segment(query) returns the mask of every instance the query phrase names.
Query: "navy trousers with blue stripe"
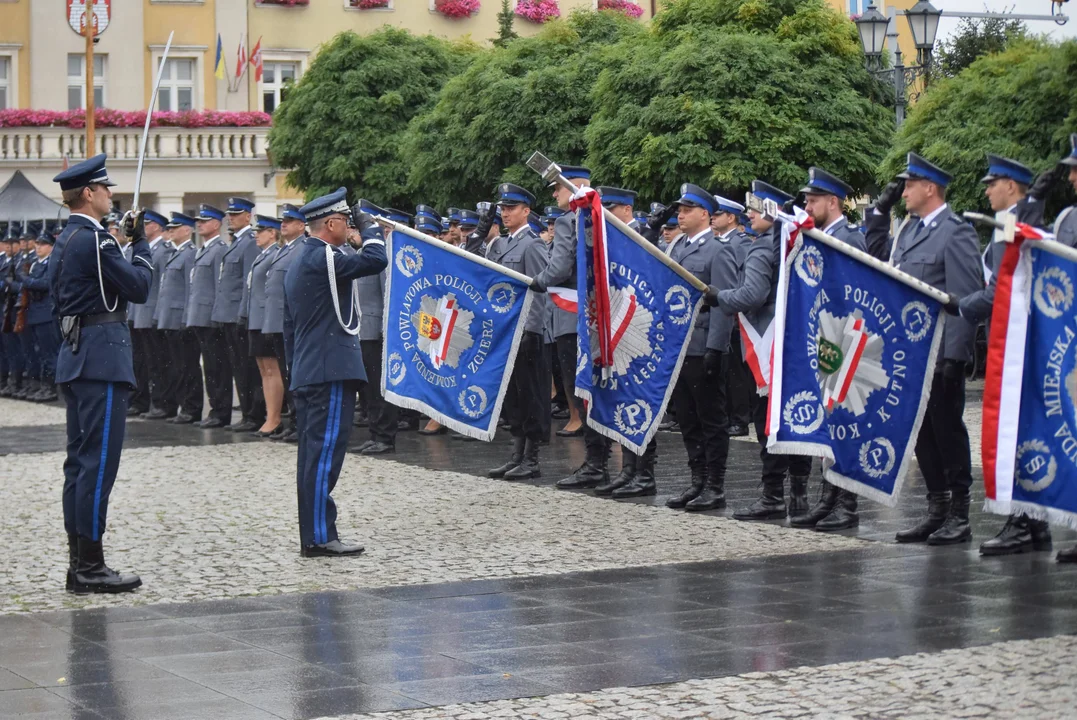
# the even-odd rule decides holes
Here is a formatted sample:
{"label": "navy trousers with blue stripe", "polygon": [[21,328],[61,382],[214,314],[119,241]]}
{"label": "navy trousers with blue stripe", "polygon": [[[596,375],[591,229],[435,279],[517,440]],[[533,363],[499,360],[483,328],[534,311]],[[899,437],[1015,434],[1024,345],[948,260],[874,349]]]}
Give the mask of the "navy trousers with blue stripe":
{"label": "navy trousers with blue stripe", "polygon": [[358,382],[347,381],[303,386],[294,391],[298,435],[297,482],[298,505],[301,543],[304,547],[326,543],[338,539],[336,527],[336,507],[331,497],[340,473],[352,425]]}
{"label": "navy trousers with blue stripe", "polygon": [[97,541],[101,539],[105,529],[109,499],[117,473],[123,444],[130,385],[121,383],[77,379],[61,386],[67,409],[67,458],[64,464],[63,511],[66,532]]}

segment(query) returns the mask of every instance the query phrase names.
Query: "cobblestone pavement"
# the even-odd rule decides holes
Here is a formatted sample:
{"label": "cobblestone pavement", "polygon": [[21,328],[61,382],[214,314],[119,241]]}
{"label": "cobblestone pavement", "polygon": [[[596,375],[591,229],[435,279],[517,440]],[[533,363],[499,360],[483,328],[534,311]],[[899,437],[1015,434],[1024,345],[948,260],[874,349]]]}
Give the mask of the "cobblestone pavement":
{"label": "cobblestone pavement", "polygon": [[1073,670],[1077,657],[1077,638],[1070,635],[1030,641],[1015,641],[967,649],[735,676],[659,685],[445,706],[437,708],[342,716],[337,720],[488,720],[512,718],[551,720],[605,720],[711,718],[856,718],[922,720],[945,718],[1052,718],[1073,717],[1077,699]]}
{"label": "cobblestone pavement", "polygon": [[866,544],[853,538],[801,532],[773,525],[742,523],[720,517],[699,517],[638,504],[621,504],[588,496],[440,471],[423,471],[401,464],[349,455],[336,491],[341,535],[368,544],[368,554],[345,562],[299,558],[293,447],[262,442],[228,446],[125,449],[110,509],[105,551],[113,568],[141,573],[145,588],[124,596],[78,598],[62,593],[67,548],[62,534],[60,453],[14,455],[5,457],[0,502],[16,513],[3,538],[10,562],[0,567],[0,613],[201,600],[227,597],[561,573],[598,569],[855,548]]}
{"label": "cobblestone pavement", "polygon": [[23,401],[0,399],[0,427],[15,427],[66,424],[66,412],[64,408],[56,404],[41,404]]}

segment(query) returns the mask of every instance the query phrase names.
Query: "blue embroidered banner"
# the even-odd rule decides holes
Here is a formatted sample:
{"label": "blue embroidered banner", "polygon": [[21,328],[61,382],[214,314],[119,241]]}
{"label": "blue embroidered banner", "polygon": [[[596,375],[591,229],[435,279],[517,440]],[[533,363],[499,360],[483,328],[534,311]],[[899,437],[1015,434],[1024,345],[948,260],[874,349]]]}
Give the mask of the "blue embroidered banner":
{"label": "blue embroidered banner", "polygon": [[[641,455],[657,431],[680,370],[703,294],[633,239],[612,224],[601,221],[595,234],[593,218],[602,216],[584,208],[577,215],[578,244],[577,249],[578,341],[576,395],[588,401],[588,426]],[[601,367],[596,307],[608,306],[609,367]],[[595,242],[604,238],[608,291],[598,293],[602,301],[596,305]]]}
{"label": "blue embroidered banner", "polygon": [[895,503],[908,469],[930,391],[932,376],[945,319],[940,303],[892,277],[803,234],[789,261],[786,295],[777,302],[777,311],[770,407],[771,427],[777,426],[767,445],[771,452],[823,457],[824,477],[834,484],[892,507]]}
{"label": "blue embroidered banner", "polygon": [[526,283],[496,267],[488,266],[472,256],[454,251],[440,241],[393,230],[386,245],[389,261],[385,291],[382,393],[387,400],[399,406],[418,410],[457,432],[484,440],[492,440],[532,298]]}

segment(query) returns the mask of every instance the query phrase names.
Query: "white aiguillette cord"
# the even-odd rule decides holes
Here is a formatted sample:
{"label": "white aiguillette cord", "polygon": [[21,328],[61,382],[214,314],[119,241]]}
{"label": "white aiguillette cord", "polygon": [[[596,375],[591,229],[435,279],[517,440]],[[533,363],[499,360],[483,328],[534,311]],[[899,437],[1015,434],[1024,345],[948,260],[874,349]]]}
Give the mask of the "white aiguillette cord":
{"label": "white aiguillette cord", "polygon": [[107,313],[114,312],[118,306],[119,298],[118,293],[110,308],[106,295],[103,279],[100,251],[100,243],[97,236],[97,232],[95,230],[95,247],[97,258],[97,265],[99,281],[99,286],[102,299]]}
{"label": "white aiguillette cord", "polygon": [[[340,305],[336,281],[334,253],[332,246],[326,243],[325,249],[331,297],[339,324],[346,333],[356,337],[360,332],[362,312],[359,307],[358,286],[357,280],[351,281],[351,303],[349,319],[347,323],[343,320]],[[353,319],[357,319],[354,329],[350,327]]]}

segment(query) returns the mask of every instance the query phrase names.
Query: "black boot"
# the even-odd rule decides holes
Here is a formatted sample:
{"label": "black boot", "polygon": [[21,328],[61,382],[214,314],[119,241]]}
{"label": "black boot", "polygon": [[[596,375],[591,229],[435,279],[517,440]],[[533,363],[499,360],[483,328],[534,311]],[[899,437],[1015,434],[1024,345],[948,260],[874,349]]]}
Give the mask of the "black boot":
{"label": "black boot", "polygon": [[607,496],[612,495],[614,491],[632,483],[636,476],[639,456],[627,449],[622,447],[622,467],[620,473],[616,476],[607,480],[594,488],[594,494],[598,496]]}
{"label": "black boot", "polygon": [[764,482],[762,496],[751,505],[735,512],[733,517],[738,520],[751,521],[777,519],[785,518],[788,512],[784,498],[784,481]]}
{"label": "black boot", "polygon": [[790,475],[790,489],[788,507],[788,513],[790,517],[803,515],[809,510],[809,504],[807,495],[808,481],[808,476],[794,476]]}
{"label": "black boot", "polygon": [[1010,515],[1000,532],[993,538],[982,543],[980,547],[980,555],[995,556],[1022,553],[1031,550],[1051,550],[1052,542],[1049,527],[1045,521],[1032,519],[1024,515]]}
{"label": "black boot", "polygon": [[821,480],[819,499],[813,507],[805,514],[790,517],[790,526],[797,528],[812,528],[821,520],[829,514],[836,504],[840,489],[825,480]]}
{"label": "black boot", "polygon": [[610,478],[608,470],[608,461],[610,449],[609,445],[604,442],[596,443],[587,444],[585,461],[569,476],[561,479],[556,482],[557,489],[573,490],[594,488],[610,482]]}
{"label": "black boot", "polygon": [[949,490],[939,492],[928,492],[927,497],[927,515],[915,526],[907,530],[898,532],[895,537],[897,543],[914,543],[925,542],[930,535],[941,527],[945,521],[948,514],[951,500]]}
{"label": "black boot", "polygon": [[518,466],[522,462],[525,444],[525,438],[521,436],[514,436],[513,440],[514,442],[513,451],[510,461],[487,472],[489,478],[503,478],[507,472]]}
{"label": "black boot", "polygon": [[101,540],[95,541],[79,536],[77,540],[78,546],[78,562],[73,581],[73,592],[77,595],[96,593],[115,593],[131,591],[141,586],[141,579],[135,574],[120,574],[109,568],[105,563]]}
{"label": "black boot", "polygon": [[67,536],[69,555],[69,563],[66,575],[65,590],[71,594],[74,590],[74,578],[78,565],[78,535],[69,532]]}
{"label": "black boot", "polygon": [[13,393],[12,398],[25,400],[29,394],[36,392],[38,381],[31,378],[26,378],[19,388]]}
{"label": "black boot", "polygon": [[636,471],[633,480],[624,486],[613,491],[612,495],[613,499],[623,499],[635,497],[653,496],[657,494],[654,471],[656,456],[656,450],[649,450],[635,460]]}
{"label": "black boot", "polygon": [[836,502],[830,513],[815,524],[814,530],[822,532],[829,532],[857,527],[859,523],[858,508],[858,498],[856,494],[846,490],[839,490]]}
{"label": "black boot", "polygon": [[928,537],[927,544],[932,545],[946,545],[962,543],[971,540],[972,535],[969,521],[970,493],[968,488],[952,490],[951,495],[950,511],[943,525]]}
{"label": "black boot", "polygon": [[541,476],[541,472],[539,464],[539,441],[536,439],[526,438],[522,461],[514,468],[507,471],[504,475],[504,479],[509,480],[522,480],[526,479],[537,478]]}
{"label": "black boot", "polygon": [[1056,561],[1060,563],[1077,563],[1077,545],[1071,548],[1060,550],[1056,556]]}
{"label": "black boot", "polygon": [[726,507],[726,501],[724,493],[724,468],[720,471],[712,469],[708,470],[707,483],[699,495],[687,503],[685,510],[690,512],[707,511]]}
{"label": "black boot", "polygon": [[691,472],[691,485],[681,493],[668,499],[666,503],[666,507],[674,509],[682,509],[686,507],[689,502],[693,500],[702,493],[706,480],[706,475],[702,468],[698,470],[694,469]]}

